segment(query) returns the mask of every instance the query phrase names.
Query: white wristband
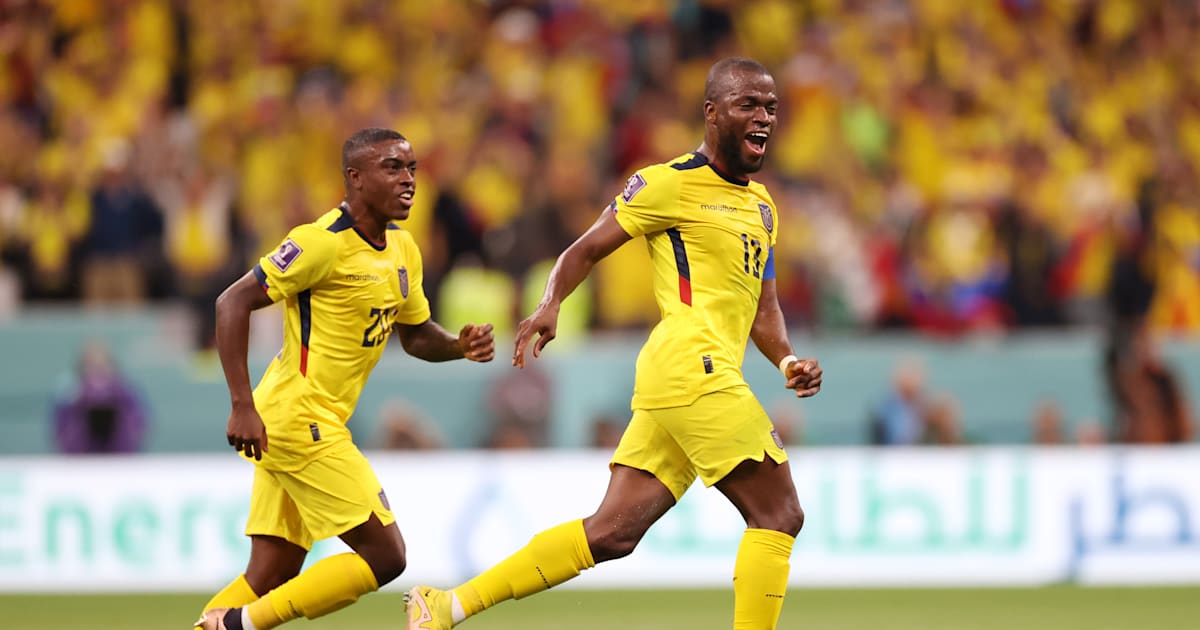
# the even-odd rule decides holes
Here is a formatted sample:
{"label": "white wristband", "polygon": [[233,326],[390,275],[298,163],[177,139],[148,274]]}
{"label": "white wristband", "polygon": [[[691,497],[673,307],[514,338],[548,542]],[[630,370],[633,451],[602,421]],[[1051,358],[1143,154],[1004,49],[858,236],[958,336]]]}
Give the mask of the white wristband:
{"label": "white wristband", "polygon": [[778,365],[778,368],[785,378],[788,377],[787,371],[787,367],[794,361],[798,361],[798,357],[795,355],[788,355],[781,360]]}

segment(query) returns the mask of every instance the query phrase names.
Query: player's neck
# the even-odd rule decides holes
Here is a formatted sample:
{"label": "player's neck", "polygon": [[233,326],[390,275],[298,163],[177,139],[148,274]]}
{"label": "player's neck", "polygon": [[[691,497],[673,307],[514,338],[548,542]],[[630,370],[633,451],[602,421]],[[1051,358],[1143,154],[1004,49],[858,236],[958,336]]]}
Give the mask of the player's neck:
{"label": "player's neck", "polygon": [[364,237],[372,241],[378,246],[386,242],[387,221],[369,212],[364,204],[345,201],[340,206],[354,221],[354,228]]}
{"label": "player's neck", "polygon": [[695,152],[704,155],[712,167],[718,174],[731,181],[746,182],[750,180],[749,174],[741,173],[729,168],[727,160],[722,159],[706,140]]}

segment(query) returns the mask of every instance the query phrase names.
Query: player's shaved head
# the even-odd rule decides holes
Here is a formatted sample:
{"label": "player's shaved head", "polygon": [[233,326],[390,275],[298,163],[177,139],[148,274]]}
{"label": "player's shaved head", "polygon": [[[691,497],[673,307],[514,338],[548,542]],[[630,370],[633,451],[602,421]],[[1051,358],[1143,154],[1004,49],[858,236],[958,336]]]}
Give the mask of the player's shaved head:
{"label": "player's shaved head", "polygon": [[356,167],[362,156],[375,144],[386,141],[407,141],[403,135],[394,130],[382,128],[365,128],[356,132],[345,141],[342,148],[342,168],[345,175],[347,168]]}
{"label": "player's shaved head", "polygon": [[705,100],[716,103],[725,95],[729,94],[733,89],[736,78],[747,74],[756,75],[771,75],[765,66],[752,59],[741,57],[730,57],[719,60],[711,66],[706,79],[705,88]]}

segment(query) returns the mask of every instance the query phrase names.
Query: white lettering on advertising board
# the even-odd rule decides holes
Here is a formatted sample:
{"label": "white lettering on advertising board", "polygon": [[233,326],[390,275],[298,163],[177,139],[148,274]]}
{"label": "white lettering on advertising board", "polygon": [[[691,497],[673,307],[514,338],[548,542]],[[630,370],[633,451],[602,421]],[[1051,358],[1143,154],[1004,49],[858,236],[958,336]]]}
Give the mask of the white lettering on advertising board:
{"label": "white lettering on advertising board", "polygon": [[[1069,580],[1084,583],[1200,583],[1200,447],[1150,449],[796,449],[791,454],[794,477],[807,517],[792,558],[791,583],[796,586],[1045,584]],[[243,532],[252,473],[250,465],[230,455],[114,458],[8,458],[0,461],[0,591],[202,591],[220,587],[244,568],[249,546]],[[593,512],[607,484],[607,453],[554,451],[532,454],[461,452],[438,454],[368,453],[391,501],[408,544],[409,569],[390,589],[416,582],[453,585],[508,555],[540,530]],[[743,523],[719,493],[698,484],[652,529],[632,556],[589,570],[571,587],[728,586]],[[316,545],[314,558],[345,549],[337,540]]]}

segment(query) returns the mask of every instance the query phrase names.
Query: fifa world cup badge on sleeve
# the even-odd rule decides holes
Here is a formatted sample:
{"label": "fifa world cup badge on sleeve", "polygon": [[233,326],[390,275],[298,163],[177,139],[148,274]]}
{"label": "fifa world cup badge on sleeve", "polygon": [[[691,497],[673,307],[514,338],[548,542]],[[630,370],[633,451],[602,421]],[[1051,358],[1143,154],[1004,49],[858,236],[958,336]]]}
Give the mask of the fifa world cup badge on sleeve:
{"label": "fifa world cup badge on sleeve", "polygon": [[289,237],[280,246],[278,251],[268,257],[271,263],[275,265],[281,272],[286,271],[295,260],[299,257],[303,250]]}
{"label": "fifa world cup badge on sleeve", "polygon": [[764,203],[759,203],[758,205],[765,229],[770,234],[773,230],[773,218],[770,206]]}
{"label": "fifa world cup badge on sleeve", "polygon": [[408,275],[406,267],[402,267],[398,269],[399,285],[401,294],[403,298],[407,299],[409,292],[409,284]]}
{"label": "fifa world cup badge on sleeve", "polygon": [[632,200],[635,195],[646,186],[646,181],[640,174],[636,173],[628,179],[625,187],[622,193],[622,197],[625,202],[628,203]]}

